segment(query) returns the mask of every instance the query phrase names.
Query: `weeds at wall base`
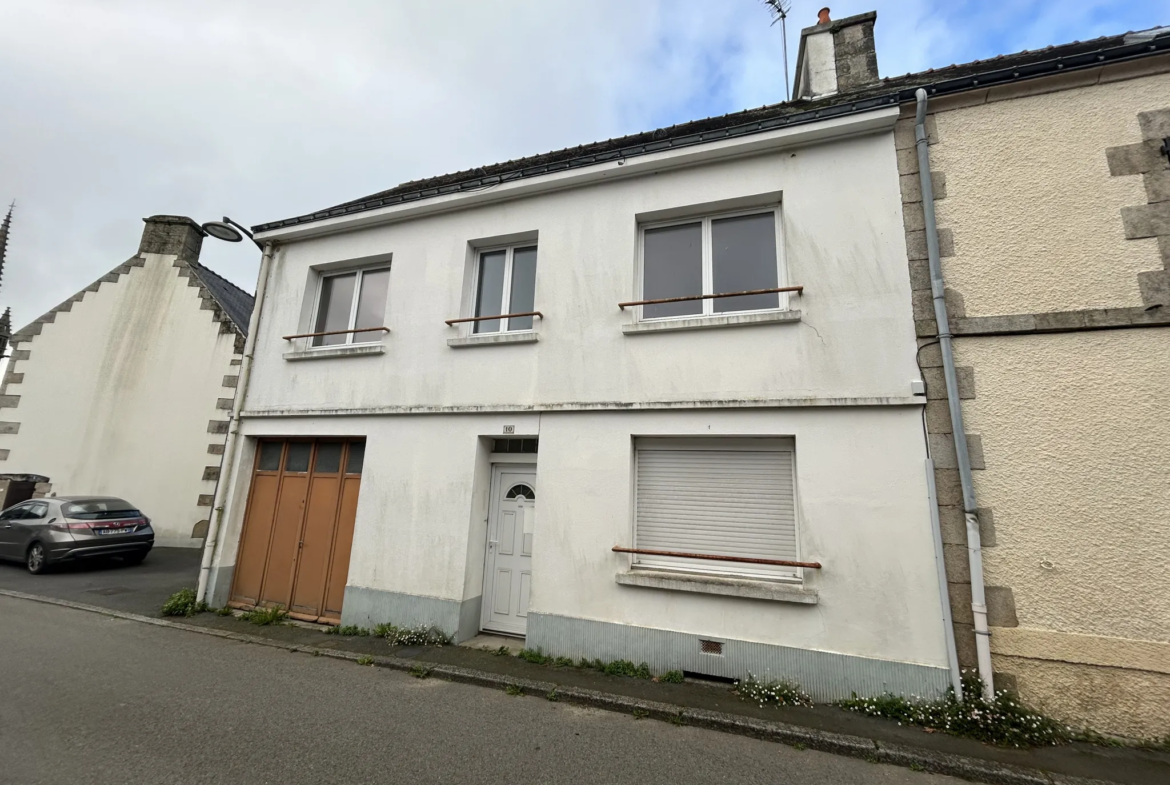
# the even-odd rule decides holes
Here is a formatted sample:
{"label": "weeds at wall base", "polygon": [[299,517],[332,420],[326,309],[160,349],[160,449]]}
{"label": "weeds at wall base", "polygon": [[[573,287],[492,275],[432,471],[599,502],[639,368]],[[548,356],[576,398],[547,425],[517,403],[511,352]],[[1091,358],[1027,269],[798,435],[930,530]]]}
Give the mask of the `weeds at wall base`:
{"label": "weeds at wall base", "polygon": [[244,613],[240,618],[259,626],[264,626],[280,624],[284,622],[288,615],[287,611],[281,606],[273,606],[265,608],[257,608],[251,611]]}
{"label": "weeds at wall base", "polygon": [[377,637],[386,639],[391,645],[410,646],[442,646],[451,644],[451,636],[430,625],[419,625],[412,627],[400,627],[386,622],[375,626],[372,630],[356,625],[345,625],[330,627],[324,633],[346,637]]}
{"label": "weeds at wall base", "polygon": [[378,624],[373,631],[374,636],[385,638],[391,645],[408,646],[440,646],[449,645],[452,641],[451,636],[433,626],[427,625],[419,625],[412,627],[401,627],[391,624]]}
{"label": "weeds at wall base", "polygon": [[173,617],[177,616],[191,617],[210,609],[206,602],[197,602],[195,590],[190,589],[182,589],[170,596],[161,607],[161,615]]}
{"label": "weeds at wall base", "polygon": [[967,699],[959,703],[952,690],[940,699],[907,698],[890,694],[872,698],[853,697],[834,704],[841,708],[870,716],[895,720],[900,723],[934,729],[951,735],[971,738],[997,746],[1020,747],[1050,746],[1067,743],[1077,737],[1073,729],[1047,716],[1026,708],[1008,691],[999,691],[989,700],[982,697],[980,681],[976,675],[968,673],[963,676],[963,688]]}
{"label": "weeds at wall base", "polygon": [[776,681],[764,682],[749,674],[747,678],[736,682],[732,691],[743,700],[754,702],[762,707],[767,705],[784,706],[797,706],[810,707],[814,705],[812,699],[795,685],[786,681]]}
{"label": "weeds at wall base", "polygon": [[1136,748],[1149,751],[1170,753],[1170,734],[1160,739],[1156,738],[1154,739],[1142,740],[1134,744]]}
{"label": "weeds at wall base", "polygon": [[650,680],[653,676],[647,663],[636,665],[630,660],[617,660],[607,663],[599,659],[592,660],[582,659],[577,664],[578,668],[596,670],[607,675],[629,677]]}

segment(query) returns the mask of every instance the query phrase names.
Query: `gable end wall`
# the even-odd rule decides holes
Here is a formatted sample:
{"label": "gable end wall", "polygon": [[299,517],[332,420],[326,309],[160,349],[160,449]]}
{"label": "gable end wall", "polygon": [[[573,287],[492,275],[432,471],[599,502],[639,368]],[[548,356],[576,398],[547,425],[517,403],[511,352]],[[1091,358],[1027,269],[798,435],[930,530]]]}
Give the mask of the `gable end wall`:
{"label": "gable end wall", "polygon": [[153,518],[158,545],[199,545],[210,517],[209,502],[218,476],[223,437],[217,434],[208,439],[207,420],[224,417],[223,399],[235,394],[221,382],[242,353],[244,338],[181,257],[148,253],[135,256],[13,335],[13,353],[0,390],[0,465],[6,472],[31,470],[51,477],[51,493],[105,493],[129,497]]}

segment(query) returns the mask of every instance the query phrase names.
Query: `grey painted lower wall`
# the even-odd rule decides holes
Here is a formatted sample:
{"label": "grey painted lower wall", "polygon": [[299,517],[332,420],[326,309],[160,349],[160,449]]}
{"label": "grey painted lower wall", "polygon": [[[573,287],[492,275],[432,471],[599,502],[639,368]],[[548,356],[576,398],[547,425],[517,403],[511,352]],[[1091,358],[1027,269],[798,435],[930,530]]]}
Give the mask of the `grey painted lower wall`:
{"label": "grey painted lower wall", "polygon": [[219,608],[224,606],[228,603],[234,575],[235,565],[214,567],[210,569],[208,584],[209,588],[206,600],[211,607]]}
{"label": "grey painted lower wall", "polygon": [[412,626],[423,625],[432,626],[452,636],[456,643],[474,637],[479,630],[481,598],[477,597],[462,601],[403,593],[391,592],[351,585],[346,587],[342,613],[342,624],[372,628],[378,624],[389,623],[401,626]]}
{"label": "grey painted lower wall", "polygon": [[[798,685],[815,700],[821,702],[847,698],[853,693],[862,696],[875,696],[887,693],[927,696],[941,695],[950,685],[950,673],[947,668],[892,661],[723,638],[706,637],[687,633],[530,612],[528,616],[527,646],[551,655],[605,660],[627,659],[637,663],[646,662],[656,674],[675,669],[718,677],[741,678],[751,674],[763,680],[787,680]],[[703,654],[700,650],[700,639],[723,643],[722,655]]]}
{"label": "grey painted lower wall", "polygon": [[458,632],[455,642],[460,642],[474,637],[479,634],[482,616],[482,596],[478,596],[464,601],[460,604],[460,614]]}

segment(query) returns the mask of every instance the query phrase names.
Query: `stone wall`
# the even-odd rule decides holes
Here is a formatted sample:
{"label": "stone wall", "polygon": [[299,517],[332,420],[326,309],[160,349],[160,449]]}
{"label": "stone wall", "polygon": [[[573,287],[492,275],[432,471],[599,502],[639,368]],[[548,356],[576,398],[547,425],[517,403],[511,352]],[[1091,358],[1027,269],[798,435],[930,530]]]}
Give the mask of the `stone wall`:
{"label": "stone wall", "polygon": [[[982,534],[993,661],[999,687],[1016,688],[1026,702],[1076,724],[1134,737],[1163,736],[1170,727],[1170,587],[1163,577],[1170,550],[1170,406],[1164,394],[1170,383],[1170,266],[1170,164],[1159,148],[1170,133],[1170,58],[1160,58],[965,93],[932,102],[928,130],[943,269]],[[960,490],[933,313],[911,105],[896,130],[915,321],[928,400],[926,422],[936,466],[944,546],[960,663],[974,666],[969,574]]]}

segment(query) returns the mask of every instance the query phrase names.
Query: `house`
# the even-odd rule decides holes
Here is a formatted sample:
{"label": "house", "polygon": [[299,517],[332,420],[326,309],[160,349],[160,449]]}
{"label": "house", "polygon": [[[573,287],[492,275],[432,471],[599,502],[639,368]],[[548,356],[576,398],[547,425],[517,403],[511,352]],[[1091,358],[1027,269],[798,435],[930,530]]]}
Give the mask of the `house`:
{"label": "house", "polygon": [[198,262],[204,232],[190,218],[160,215],[147,218],[138,253],[12,336],[10,361],[0,394],[0,472],[42,477],[37,495],[96,494],[122,496],[136,503],[152,520],[158,545],[200,547],[208,522],[253,298]]}
{"label": "house", "polygon": [[631,660],[715,677],[791,678],[820,700],[885,691],[936,695],[953,683],[947,611],[932,515],[895,140],[900,100],[877,80],[872,13],[815,29],[836,39],[841,81],[869,93],[801,100],[399,186],[328,210],[255,227],[267,245],[258,325],[245,350],[239,438],[225,461],[222,530],[213,522],[205,581],[212,604],[286,606],[295,618],[357,624],[432,625],[463,641],[484,631],[523,636],[527,646],[560,656]]}
{"label": "house", "polygon": [[1121,735],[1164,736],[1170,699],[1170,621],[1167,617],[1167,381],[1166,150],[1170,36],[1159,29],[879,80],[870,13],[803,30],[794,101],[412,183],[314,213],[255,227],[270,260],[265,309],[243,360],[251,370],[221,492],[225,517],[208,538],[205,581],[215,604],[288,606],[295,617],[337,622],[431,624],[464,641],[483,630],[524,636],[527,646],[560,656],[629,660],[716,677],[790,678],[819,699],[890,692],[936,694],[955,682],[960,663],[1059,718]]}
{"label": "house", "polygon": [[[998,686],[1016,690],[1025,702],[1079,726],[1132,737],[1164,737],[1170,730],[1170,407],[1170,146],[1170,28],[1160,28],[944,69],[932,73],[924,117],[949,330],[953,335],[958,401],[973,471],[966,505],[956,455],[929,270],[919,162],[914,150],[915,105],[907,104],[896,131],[916,323],[927,388],[925,420],[936,459],[942,529],[960,663],[972,667],[978,662],[971,587],[973,568],[986,584],[987,648]],[[981,556],[982,566],[969,558],[968,545]],[[969,540],[964,512],[973,513]]]}

